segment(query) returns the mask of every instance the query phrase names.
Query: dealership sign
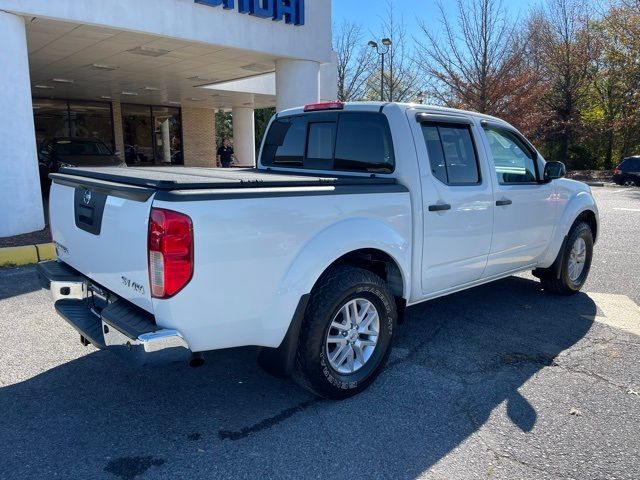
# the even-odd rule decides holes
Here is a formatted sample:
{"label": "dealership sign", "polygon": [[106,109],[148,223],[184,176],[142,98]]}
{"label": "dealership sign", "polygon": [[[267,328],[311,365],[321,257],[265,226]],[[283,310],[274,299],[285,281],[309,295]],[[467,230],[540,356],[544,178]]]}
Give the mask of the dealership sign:
{"label": "dealership sign", "polygon": [[305,11],[304,0],[195,0],[195,3],[206,5],[214,7],[221,6],[225,9],[230,10],[237,9],[239,13],[246,13],[250,15],[262,18],[270,18],[276,21],[280,21],[284,20],[286,24],[300,25],[304,25],[305,15]]}

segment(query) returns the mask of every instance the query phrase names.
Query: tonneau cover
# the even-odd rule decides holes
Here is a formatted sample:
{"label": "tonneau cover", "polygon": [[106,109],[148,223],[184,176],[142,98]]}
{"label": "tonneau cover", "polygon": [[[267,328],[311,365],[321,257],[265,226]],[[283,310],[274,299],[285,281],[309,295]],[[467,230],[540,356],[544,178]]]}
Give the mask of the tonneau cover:
{"label": "tonneau cover", "polygon": [[[151,188],[159,190],[171,190],[241,188],[279,187],[296,186],[339,185],[394,184],[396,180],[392,178],[382,178],[371,176],[366,177],[358,176],[329,176],[254,169],[228,169],[185,167],[103,167],[99,168],[62,168],[60,177],[65,177],[69,175],[135,186]],[[50,175],[55,179],[57,174]]]}

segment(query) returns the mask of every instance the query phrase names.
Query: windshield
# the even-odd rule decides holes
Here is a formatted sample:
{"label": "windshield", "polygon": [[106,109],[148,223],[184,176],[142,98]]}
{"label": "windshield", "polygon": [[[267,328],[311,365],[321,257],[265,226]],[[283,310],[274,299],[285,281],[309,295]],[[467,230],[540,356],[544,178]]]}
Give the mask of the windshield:
{"label": "windshield", "polygon": [[56,154],[61,155],[79,156],[82,155],[111,155],[111,152],[105,144],[94,141],[62,140],[61,140],[55,143],[54,148]]}

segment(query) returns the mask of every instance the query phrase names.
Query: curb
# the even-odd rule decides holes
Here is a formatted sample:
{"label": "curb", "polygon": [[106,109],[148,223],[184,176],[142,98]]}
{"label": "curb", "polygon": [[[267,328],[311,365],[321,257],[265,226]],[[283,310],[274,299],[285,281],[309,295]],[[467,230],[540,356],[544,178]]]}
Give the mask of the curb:
{"label": "curb", "polygon": [[604,187],[605,185],[603,182],[587,181],[586,184],[593,187]]}
{"label": "curb", "polygon": [[56,260],[56,255],[55,248],[52,242],[43,244],[29,245],[25,246],[0,248],[0,268],[6,268],[34,264],[46,260]]}

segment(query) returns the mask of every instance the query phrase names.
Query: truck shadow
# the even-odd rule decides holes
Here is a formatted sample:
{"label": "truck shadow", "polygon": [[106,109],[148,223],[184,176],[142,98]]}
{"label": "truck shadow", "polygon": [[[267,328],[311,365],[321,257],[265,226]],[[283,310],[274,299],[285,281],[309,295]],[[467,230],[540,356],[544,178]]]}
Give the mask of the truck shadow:
{"label": "truck shadow", "polygon": [[62,478],[105,478],[304,477],[311,476],[416,478],[479,430],[493,412],[503,416],[513,432],[530,432],[537,423],[537,411],[518,389],[544,367],[555,368],[557,355],[578,342],[593,324],[582,316],[596,316],[596,305],[583,293],[567,298],[544,295],[536,281],[513,277],[408,309],[406,323],[399,328],[393,356],[376,383],[365,393],[343,402],[319,401],[290,382],[271,378],[257,368],[254,349],[239,349],[209,353],[205,367],[196,370],[181,366],[132,371],[106,352],[95,351],[24,381],[0,389],[0,445],[4,445],[2,478],[41,478],[55,472]]}

